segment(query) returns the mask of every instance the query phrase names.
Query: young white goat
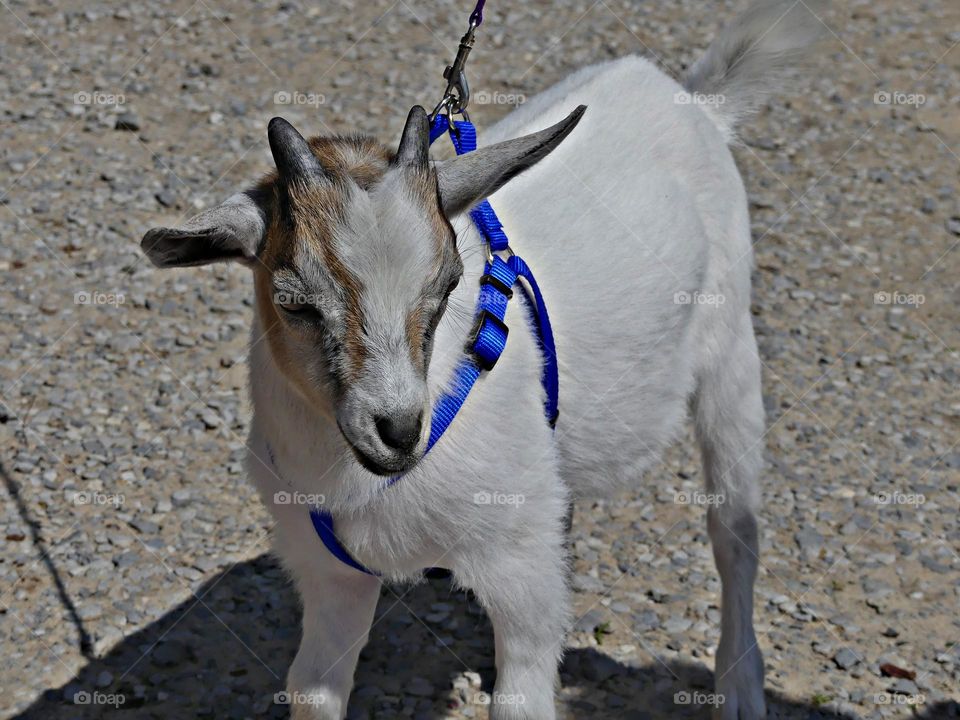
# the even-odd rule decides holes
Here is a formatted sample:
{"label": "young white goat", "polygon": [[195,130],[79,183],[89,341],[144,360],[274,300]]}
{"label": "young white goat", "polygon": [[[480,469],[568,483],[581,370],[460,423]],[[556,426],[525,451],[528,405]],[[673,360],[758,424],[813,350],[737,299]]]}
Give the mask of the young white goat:
{"label": "young white goat", "polygon": [[[752,594],[758,548],[756,520],[763,428],[759,361],[750,317],[751,238],[744,187],[728,147],[738,120],[754,107],[815,35],[817,21],[803,3],[775,2],[755,7],[724,31],[679,85],[641,57],[630,57],[584,69],[531,100],[482,135],[493,144],[441,164],[429,161],[426,114],[413,108],[396,154],[369,137],[305,138],[279,117],[268,128],[278,173],[179,227],[148,231],[142,248],[160,268],[236,259],[252,268],[256,298],[250,362],[254,414],[250,436],[250,472],[275,520],[276,551],[295,579],[304,605],[302,643],[287,679],[295,718],[340,719],[346,711],[354,670],[376,608],[380,581],[338,561],[320,543],[305,506],[277,501],[279,492],[318,496],[335,518],[338,537],[355,559],[391,580],[413,580],[428,566],[449,567],[457,584],[473,590],[494,623],[498,672],[491,718],[553,719],[557,666],[571,617],[563,523],[571,498],[637,481],[677,432],[691,403],[709,491],[725,499],[706,514],[722,585],[722,633],[716,660],[716,688],[725,698],[719,717],[750,720],[764,716],[763,667],[752,624]],[[554,434],[544,419],[540,353],[523,302],[513,302],[505,320],[514,329],[499,364],[479,381],[456,419],[431,452],[423,456],[434,399],[448,386],[470,332],[486,251],[465,210],[488,195],[509,234],[538,277],[550,308],[560,361],[562,414]],[[478,501],[488,496],[521,496],[524,502],[505,505]],[[387,488],[385,477],[401,474],[403,479]],[[565,117],[571,106],[591,106]]]}

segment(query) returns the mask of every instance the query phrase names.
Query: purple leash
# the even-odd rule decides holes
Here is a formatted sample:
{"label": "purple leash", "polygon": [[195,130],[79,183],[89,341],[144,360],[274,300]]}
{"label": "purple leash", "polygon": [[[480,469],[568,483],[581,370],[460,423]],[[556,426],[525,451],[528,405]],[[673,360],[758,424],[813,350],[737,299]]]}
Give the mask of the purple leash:
{"label": "purple leash", "polygon": [[474,9],[469,18],[470,24],[477,28],[482,22],[482,15],[484,6],[486,0],[478,0]]}

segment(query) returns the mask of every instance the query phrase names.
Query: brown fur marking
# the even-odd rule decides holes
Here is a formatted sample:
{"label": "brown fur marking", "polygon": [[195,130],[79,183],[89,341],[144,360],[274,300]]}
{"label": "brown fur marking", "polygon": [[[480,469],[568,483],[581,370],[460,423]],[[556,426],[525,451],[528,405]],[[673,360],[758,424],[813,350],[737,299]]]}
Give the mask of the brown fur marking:
{"label": "brown fur marking", "polygon": [[418,304],[407,316],[405,325],[406,337],[410,352],[411,360],[416,367],[422,367],[424,362],[424,355],[423,351],[426,320],[424,316],[424,309],[422,304]]}
{"label": "brown fur marking", "polygon": [[[431,286],[447,281],[444,271],[446,265],[451,262],[460,263],[459,258],[451,260],[450,253],[456,254],[455,235],[451,224],[441,209],[436,173],[432,167],[425,170],[412,170],[408,172],[409,186],[417,198],[422,209],[427,213],[432,230],[431,237],[434,247],[434,262],[429,281]],[[407,318],[406,333],[412,360],[416,366],[424,362],[423,352],[424,341],[428,327],[422,300]],[[431,287],[435,291],[441,291],[445,288]]]}

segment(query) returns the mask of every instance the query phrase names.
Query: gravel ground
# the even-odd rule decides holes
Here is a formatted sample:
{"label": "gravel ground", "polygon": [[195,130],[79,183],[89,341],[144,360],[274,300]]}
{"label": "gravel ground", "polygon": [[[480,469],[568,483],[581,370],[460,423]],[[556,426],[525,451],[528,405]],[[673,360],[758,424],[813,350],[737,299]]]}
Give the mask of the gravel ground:
{"label": "gravel ground", "polygon": [[[440,72],[462,31],[467,4],[424,0],[236,3],[179,0],[124,3],[3,0],[0,27],[0,276],[0,442],[4,495],[0,508],[0,714],[25,718],[145,717],[285,717],[286,707],[274,701],[299,635],[295,594],[267,552],[270,524],[241,471],[246,423],[244,348],[252,291],[244,269],[217,267],[162,274],[151,269],[137,250],[144,229],[174,222],[222,199],[269,167],[265,122],[277,113],[314,133],[357,129],[395,139],[410,105],[438,97]],[[748,123],[736,154],[750,192],[757,257],[754,315],[761,348],[769,429],[756,620],[768,667],[768,694],[773,718],[960,716],[960,472],[958,371],[960,99],[960,4],[950,1],[851,0],[821,15],[830,30],[810,73]],[[577,625],[561,678],[564,718],[706,717],[699,701],[711,688],[720,591],[699,507],[676,502],[677,494],[701,489],[700,469],[690,439],[672,450],[638,489],[608,501],[578,505],[574,523]],[[470,64],[479,127],[584,63],[642,52],[678,75],[743,2],[540,1],[491,4]],[[490,623],[468,599],[435,579],[416,587],[384,588],[378,620],[361,660],[350,718],[485,718],[484,693],[492,684],[493,652]]]}

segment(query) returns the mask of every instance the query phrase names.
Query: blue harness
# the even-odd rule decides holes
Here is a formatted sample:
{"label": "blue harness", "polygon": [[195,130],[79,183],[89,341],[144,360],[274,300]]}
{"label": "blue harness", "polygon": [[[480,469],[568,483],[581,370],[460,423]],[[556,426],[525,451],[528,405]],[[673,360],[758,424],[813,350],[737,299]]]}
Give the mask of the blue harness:
{"label": "blue harness", "polygon": [[[505,261],[495,254],[509,250],[508,239],[496,214],[487,200],[483,201],[469,214],[490,249],[490,256],[481,279],[474,329],[466,345],[467,353],[457,366],[449,389],[438,398],[433,409],[429,439],[425,452],[429,452],[452,422],[481,373],[492,369],[505,348],[508,332],[504,319],[514,286],[518,286],[527,298],[543,359],[542,383],[546,392],[545,413],[550,426],[554,428],[559,413],[558,404],[559,378],[554,339],[544,299],[530,269],[522,259],[511,252]],[[327,511],[316,506],[310,510],[310,518],[321,541],[331,554],[346,565],[369,575],[380,575],[354,559],[335,535],[333,516]],[[448,130],[457,155],[476,150],[476,130],[470,121],[451,121],[446,115],[438,115],[432,124],[430,134],[431,143]],[[390,487],[403,477],[397,476],[389,480],[385,487]],[[523,277],[529,289],[517,281]]]}

